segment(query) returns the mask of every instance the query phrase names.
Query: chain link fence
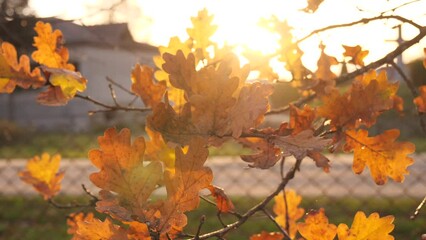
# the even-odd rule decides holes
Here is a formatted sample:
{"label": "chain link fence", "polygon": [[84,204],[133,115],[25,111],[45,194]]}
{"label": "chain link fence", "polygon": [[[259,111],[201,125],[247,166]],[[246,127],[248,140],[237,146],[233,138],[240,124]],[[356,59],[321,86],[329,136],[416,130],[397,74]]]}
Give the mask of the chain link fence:
{"label": "chain link fence", "polygon": [[[381,216],[391,214],[396,215],[396,230],[401,218],[407,221],[421,200],[426,194],[426,154],[414,155],[415,163],[409,167],[410,173],[403,183],[396,183],[391,180],[383,186],[378,186],[373,182],[367,169],[360,175],[355,175],[351,170],[352,155],[329,155],[332,165],[329,174],[316,167],[313,161],[309,159],[305,159],[300,170],[292,181],[288,184],[288,188],[294,189],[297,193],[303,196],[302,203],[309,209],[325,208],[327,212],[337,212],[346,216],[339,217],[352,219],[355,214],[354,209],[365,211],[368,215],[377,210]],[[242,199],[255,203],[275,190],[280,181],[280,165],[267,170],[261,170],[247,167],[247,163],[243,162],[238,156],[232,157],[222,157],[209,157],[206,165],[212,168],[214,175],[214,184],[225,189],[226,193],[233,198]],[[85,195],[82,186],[83,183],[90,191],[97,192],[97,188],[89,180],[90,173],[99,171],[86,159],[62,159],[61,170],[65,170],[65,177],[62,183],[61,195]],[[1,196],[17,196],[25,198],[32,198],[36,193],[32,188],[18,179],[18,172],[25,167],[26,159],[1,159],[0,164],[0,190]],[[420,239],[421,234],[426,232],[426,223],[423,227],[407,230],[397,230],[408,236],[401,239]],[[426,212],[424,208],[416,221],[426,222]],[[290,168],[295,159],[286,159],[285,168]],[[267,220],[263,220],[258,223],[262,224]]]}

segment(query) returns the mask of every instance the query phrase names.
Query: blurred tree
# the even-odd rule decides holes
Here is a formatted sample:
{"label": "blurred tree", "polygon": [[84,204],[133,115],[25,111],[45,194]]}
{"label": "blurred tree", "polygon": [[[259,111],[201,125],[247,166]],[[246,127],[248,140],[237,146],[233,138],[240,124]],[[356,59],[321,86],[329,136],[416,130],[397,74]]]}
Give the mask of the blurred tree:
{"label": "blurred tree", "polygon": [[9,20],[13,19],[17,17],[21,17],[23,16],[30,15],[31,12],[28,6],[28,4],[29,0],[0,0],[0,13],[1,21]]}

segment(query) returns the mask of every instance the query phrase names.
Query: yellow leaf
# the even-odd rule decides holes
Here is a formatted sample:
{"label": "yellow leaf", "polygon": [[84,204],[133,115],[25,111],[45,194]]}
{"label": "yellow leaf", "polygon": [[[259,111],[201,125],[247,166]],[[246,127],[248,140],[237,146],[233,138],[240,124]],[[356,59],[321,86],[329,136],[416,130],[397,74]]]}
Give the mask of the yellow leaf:
{"label": "yellow leaf", "polygon": [[346,224],[339,224],[337,231],[338,237],[339,240],[393,240],[395,238],[389,234],[394,230],[394,225],[392,224],[394,220],[394,216],[388,216],[380,218],[379,213],[373,213],[367,218],[363,212],[360,211],[355,214],[354,220],[350,229]]}
{"label": "yellow leaf", "polygon": [[361,174],[365,167],[368,166],[373,179],[379,185],[386,184],[388,176],[389,177],[398,182],[402,182],[404,179],[404,175],[408,173],[407,167],[413,163],[413,159],[407,156],[415,151],[415,145],[409,142],[395,142],[395,141],[399,135],[399,130],[395,129],[388,130],[377,136],[373,137],[368,137],[368,131],[362,129],[357,131],[346,131],[346,141],[345,150],[349,151],[353,149],[354,153],[353,171],[357,174]]}
{"label": "yellow leaf", "polygon": [[217,25],[212,24],[213,19],[213,15],[209,15],[207,9],[199,10],[197,17],[191,17],[191,21],[193,25],[193,28],[188,28],[187,31],[188,34],[193,43],[193,48],[197,54],[197,49],[201,50],[202,55],[196,56],[198,60],[207,59],[209,58],[207,50],[208,47],[213,45],[213,43],[210,39],[217,29]]}
{"label": "yellow leaf", "polygon": [[307,240],[333,240],[337,232],[337,228],[335,224],[330,224],[323,208],[322,208],[317,211],[310,211],[305,219],[305,223],[298,223],[297,226],[299,233]]}
{"label": "yellow leaf", "polygon": [[364,66],[364,62],[363,59],[368,55],[369,51],[367,50],[362,50],[361,46],[357,45],[358,46],[350,46],[342,45],[345,50],[346,51],[342,54],[346,57],[351,57],[349,63],[352,63],[356,65],[363,66]]}
{"label": "yellow leaf", "polygon": [[51,157],[48,153],[43,153],[41,157],[37,156],[31,159],[27,163],[26,170],[19,172],[19,175],[23,181],[27,183],[32,185],[46,200],[52,198],[60,189],[60,183],[64,175],[64,172],[58,172],[61,158],[60,155],[55,155]]}
{"label": "yellow leaf", "polygon": [[151,140],[146,143],[146,147],[145,158],[146,160],[155,161],[162,161],[169,170],[174,170],[175,164],[175,149],[171,147],[168,146],[159,132],[152,130],[147,126],[145,130]]}
{"label": "yellow leaf", "polygon": [[[285,203],[283,194],[281,193],[274,197],[275,203],[273,207],[273,210],[277,216],[276,215],[275,219],[279,225],[286,229],[288,228],[290,237],[294,238],[297,232],[297,226],[296,222],[302,217],[305,211],[303,208],[298,207],[301,202],[302,197],[298,195],[294,190],[286,190],[285,195],[287,203],[287,208]],[[288,214],[288,223],[286,218],[286,214]]]}
{"label": "yellow leaf", "polygon": [[82,92],[86,89],[86,85],[87,81],[86,79],[82,77],[80,73],[72,71],[65,69],[59,69],[44,67],[41,68],[44,70],[50,72],[49,80],[52,85],[60,88],[65,97],[69,99],[74,97],[77,92]]}

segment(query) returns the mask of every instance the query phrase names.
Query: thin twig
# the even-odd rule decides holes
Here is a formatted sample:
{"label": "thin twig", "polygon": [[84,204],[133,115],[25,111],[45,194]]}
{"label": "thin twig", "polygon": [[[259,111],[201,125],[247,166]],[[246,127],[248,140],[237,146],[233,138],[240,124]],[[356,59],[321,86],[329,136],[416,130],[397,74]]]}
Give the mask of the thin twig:
{"label": "thin twig", "polygon": [[285,237],[291,240],[291,237],[289,236],[287,231],[280,225],[278,223],[268,210],[263,208],[262,210],[265,215],[274,223],[283,234]]}
{"label": "thin twig", "polygon": [[216,214],[219,221],[221,223],[222,227],[226,227],[226,225],[222,219],[221,216],[221,211],[217,211],[217,214]]}
{"label": "thin twig", "polygon": [[94,104],[102,107],[106,109],[102,110],[89,111],[92,113],[102,112],[119,111],[130,111],[145,112],[152,111],[152,109],[150,108],[141,108],[131,107],[117,106],[113,106],[103,103],[88,96],[80,95],[81,94],[76,94],[75,97],[88,101]]}
{"label": "thin twig", "polygon": [[83,183],[82,185],[81,185],[85,193],[91,197],[93,201],[97,202],[98,201],[99,201],[98,197],[95,195],[88,189],[87,188]]}
{"label": "thin twig", "polygon": [[113,99],[115,106],[120,107],[121,107],[120,104],[118,104],[115,92],[112,86],[112,84],[108,84],[108,86],[110,90],[111,98]]}
{"label": "thin twig", "polygon": [[250,209],[244,214],[242,216],[239,220],[233,223],[229,224],[225,227],[221,229],[199,236],[199,239],[206,239],[212,237],[219,237],[224,235],[230,231],[237,229],[240,225],[244,224],[247,220],[257,212],[262,210],[281,190],[281,189],[285,187],[290,180],[294,178],[296,171],[299,170],[302,160],[303,159],[297,159],[295,164],[287,173],[285,177],[281,182],[277,188],[268,196],[259,203]]}
{"label": "thin twig", "polygon": [[284,204],[285,210],[285,218],[286,222],[284,227],[288,233],[290,231],[289,216],[288,204],[287,199],[285,188],[286,187],[283,187],[282,192]]}
{"label": "thin twig", "polygon": [[133,96],[136,96],[133,92],[128,90],[127,88],[113,80],[113,79],[107,76],[106,79],[106,80],[120,89]]}
{"label": "thin twig", "polygon": [[413,215],[410,216],[410,219],[413,220],[417,217],[421,209],[424,205],[426,202],[426,195],[418,206],[413,214]]}
{"label": "thin twig", "polygon": [[194,238],[194,240],[198,240],[199,238],[199,234],[200,236],[201,229],[204,223],[205,223],[206,217],[205,215],[202,215],[200,219],[200,221],[196,234]]}
{"label": "thin twig", "polygon": [[70,203],[65,205],[61,204],[58,203],[53,200],[53,198],[49,198],[51,199],[48,199],[48,203],[52,205],[57,208],[62,209],[67,209],[80,208],[93,207],[95,206],[93,202],[92,201],[88,204],[81,204],[73,203],[75,204]]}
{"label": "thin twig", "polygon": [[[200,195],[199,197],[203,200],[212,205],[216,207],[217,209],[217,204],[209,199],[205,197]],[[227,212],[233,215],[238,218],[240,218],[243,216],[239,213],[234,211],[229,211]]]}

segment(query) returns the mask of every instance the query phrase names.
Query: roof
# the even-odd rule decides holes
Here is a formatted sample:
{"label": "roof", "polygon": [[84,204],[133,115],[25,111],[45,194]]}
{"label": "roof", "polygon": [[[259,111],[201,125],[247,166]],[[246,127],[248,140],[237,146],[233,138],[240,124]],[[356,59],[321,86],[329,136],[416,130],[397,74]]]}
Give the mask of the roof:
{"label": "roof", "polygon": [[79,25],[73,22],[56,18],[39,18],[29,17],[27,18],[15,19],[11,21],[0,23],[0,40],[11,42],[20,49],[28,49],[32,48],[32,40],[36,33],[33,28],[37,21],[49,22],[54,29],[59,29],[62,31],[67,46],[84,45],[90,45],[95,47],[118,48],[131,51],[139,50],[144,51],[155,51],[158,49],[151,45],[134,41],[126,23],[118,23],[99,25],[87,26]]}

